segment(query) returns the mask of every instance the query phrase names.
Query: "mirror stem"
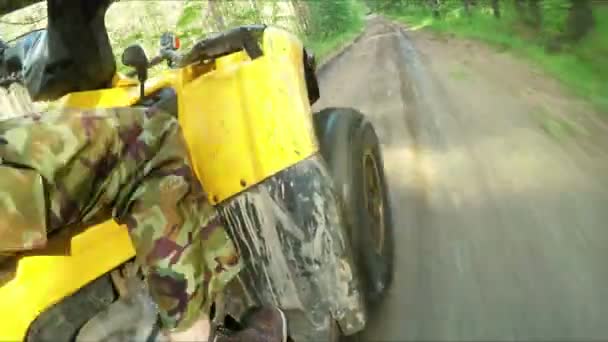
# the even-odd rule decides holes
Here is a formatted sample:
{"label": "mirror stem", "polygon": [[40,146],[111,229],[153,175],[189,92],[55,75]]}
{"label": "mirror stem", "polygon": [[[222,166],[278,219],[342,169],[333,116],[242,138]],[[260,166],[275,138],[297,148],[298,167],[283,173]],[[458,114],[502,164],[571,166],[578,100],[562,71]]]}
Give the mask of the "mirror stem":
{"label": "mirror stem", "polygon": [[140,80],[139,84],[140,92],[140,100],[144,98],[145,96],[145,82],[144,80]]}
{"label": "mirror stem", "polygon": [[138,74],[138,78],[140,85],[140,100],[144,98],[145,96],[145,83],[147,79],[147,65],[145,68],[141,68],[137,73]]}

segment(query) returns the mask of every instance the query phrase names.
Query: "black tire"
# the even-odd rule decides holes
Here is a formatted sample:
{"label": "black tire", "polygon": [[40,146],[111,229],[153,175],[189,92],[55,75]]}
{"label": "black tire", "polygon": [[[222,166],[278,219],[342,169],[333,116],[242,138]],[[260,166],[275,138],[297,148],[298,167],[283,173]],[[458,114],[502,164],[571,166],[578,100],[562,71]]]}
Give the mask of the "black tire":
{"label": "black tire", "polygon": [[31,325],[25,340],[29,342],[73,341],[76,337],[80,329],[87,321],[106,308],[117,299],[111,280],[109,275],[104,275],[83,287],[71,296],[66,298],[59,303],[53,306],[41,314]]}
{"label": "black tire", "polygon": [[[392,282],[394,246],[392,219],[379,141],[372,124],[364,118],[363,114],[353,109],[345,108],[327,108],[313,115],[316,135],[319,141],[321,153],[325,160],[333,179],[336,191],[343,207],[349,229],[351,243],[355,260],[363,279],[366,301],[371,309],[380,302]],[[374,177],[377,181],[377,192],[374,196],[381,202],[378,216],[372,214],[373,210],[369,210],[367,198],[373,197],[365,193],[371,188],[366,181],[369,177],[368,163],[370,158],[375,165]],[[383,234],[373,234],[381,229]]]}

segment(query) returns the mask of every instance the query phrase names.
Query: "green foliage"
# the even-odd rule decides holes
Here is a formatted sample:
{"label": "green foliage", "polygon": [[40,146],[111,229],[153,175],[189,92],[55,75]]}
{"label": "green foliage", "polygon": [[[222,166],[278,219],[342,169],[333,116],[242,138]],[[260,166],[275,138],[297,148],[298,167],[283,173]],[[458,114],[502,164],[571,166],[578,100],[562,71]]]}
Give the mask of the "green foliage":
{"label": "green foliage", "polygon": [[[542,25],[538,31],[527,26],[513,5],[513,1],[501,1],[502,19],[493,18],[490,1],[478,0],[478,5],[471,8],[471,16],[466,16],[461,0],[441,1],[441,19],[433,18],[430,8],[412,1],[394,0],[397,4],[392,6],[398,10],[385,10],[384,13],[393,18],[402,21],[415,28],[427,28],[443,33],[481,40],[497,47],[528,58],[567,86],[575,93],[587,99],[602,111],[608,113],[608,57],[608,22],[608,6],[597,5],[593,8],[596,25],[593,31],[578,43],[570,43],[559,40],[565,29],[570,0],[542,0]],[[552,45],[558,40],[559,46]],[[408,1],[408,6],[402,5]]]}
{"label": "green foliage", "polygon": [[539,108],[537,111],[530,113],[531,118],[538,124],[543,131],[553,138],[561,141],[568,138],[579,135],[589,135],[589,132],[582,126],[571,120],[564,117],[556,116],[549,112],[544,108]]}
{"label": "green foliage", "polygon": [[407,9],[411,3],[411,1],[391,0],[367,0],[366,3],[370,9],[376,12],[400,12]]}
{"label": "green foliage", "polygon": [[311,24],[309,35],[323,38],[330,37],[353,28],[361,24],[362,18],[360,11],[360,5],[353,0],[334,0],[330,1],[312,1],[308,3],[310,10],[311,16],[310,20]]}
{"label": "green foliage", "polygon": [[187,28],[193,24],[196,20],[200,18],[202,11],[202,7],[199,1],[190,1],[185,5],[179,18],[176,25],[178,30]]}
{"label": "green foliage", "polygon": [[545,36],[555,37],[556,36],[564,33],[566,25],[566,20],[568,15],[568,11],[570,7],[570,0],[551,0],[551,1],[542,1],[542,10],[543,16],[542,31]]}
{"label": "green foliage", "polygon": [[199,1],[187,1],[182,10],[182,12],[178,19],[174,30],[169,30],[174,32],[178,35],[184,46],[191,46],[199,39],[204,36],[207,30],[203,28],[203,2]]}
{"label": "green foliage", "polygon": [[230,17],[231,21],[230,22],[230,26],[233,26],[247,24],[258,23],[260,20],[260,14],[253,8],[246,8],[236,12]]}
{"label": "green foliage", "polygon": [[[253,0],[216,1],[215,13],[222,16],[222,21],[227,28],[247,24],[262,23],[282,27],[300,35],[306,46],[322,59],[345,42],[353,38],[363,28],[363,14],[365,10],[362,0],[317,0],[313,1],[301,0],[279,1]],[[110,35],[116,58],[119,62],[122,50],[131,44],[138,43],[143,45],[150,58],[157,53],[159,36],[167,30],[179,35],[184,50],[188,49],[198,40],[215,30],[214,19],[209,17],[208,0],[164,1],[150,1],[141,2],[123,2],[112,5],[114,18],[121,16],[129,20],[113,20],[114,25],[109,26]],[[122,73],[130,70],[120,62],[116,64]],[[151,70],[152,75],[156,73],[158,68]]]}
{"label": "green foliage", "polygon": [[309,7],[310,15],[309,21],[310,25],[307,32],[305,32],[305,43],[321,60],[345,42],[352,39],[362,29],[364,21],[363,18],[365,10],[363,3],[355,0],[333,0],[331,1],[313,1],[307,2]]}

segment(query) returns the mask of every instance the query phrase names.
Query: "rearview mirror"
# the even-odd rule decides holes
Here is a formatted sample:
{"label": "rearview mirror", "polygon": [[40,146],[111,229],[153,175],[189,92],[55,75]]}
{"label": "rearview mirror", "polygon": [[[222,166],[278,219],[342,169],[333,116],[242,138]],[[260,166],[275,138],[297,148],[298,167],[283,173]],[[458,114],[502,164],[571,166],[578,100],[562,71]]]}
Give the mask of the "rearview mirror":
{"label": "rearview mirror", "polygon": [[147,69],[148,65],[148,59],[143,48],[140,45],[136,44],[130,46],[125,49],[122,55],[122,62],[124,65],[132,67],[138,70],[138,75],[140,69]]}
{"label": "rearview mirror", "polygon": [[143,98],[145,94],[145,88],[144,84],[147,78],[147,74],[149,62],[144,50],[141,45],[135,44],[126,48],[123,53],[121,58],[124,65],[129,66],[135,68],[140,84],[140,97]]}

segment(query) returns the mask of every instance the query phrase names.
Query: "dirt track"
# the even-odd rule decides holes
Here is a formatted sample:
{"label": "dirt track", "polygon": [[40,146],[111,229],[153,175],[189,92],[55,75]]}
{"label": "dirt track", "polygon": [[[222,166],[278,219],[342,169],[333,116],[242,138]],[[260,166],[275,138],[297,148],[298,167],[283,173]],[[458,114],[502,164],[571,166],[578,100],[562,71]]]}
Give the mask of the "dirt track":
{"label": "dirt track", "polygon": [[451,39],[439,39],[425,32],[404,30],[380,18],[371,18],[362,38],[320,72],[322,99],[316,106],[352,106],[366,113],[375,125],[384,147],[385,168],[389,179],[396,229],[397,262],[395,283],[384,306],[371,325],[367,335],[369,341],[426,340],[608,340],[608,189],[606,161],[605,124],[583,104],[567,96],[559,86],[522,62],[476,43]]}

